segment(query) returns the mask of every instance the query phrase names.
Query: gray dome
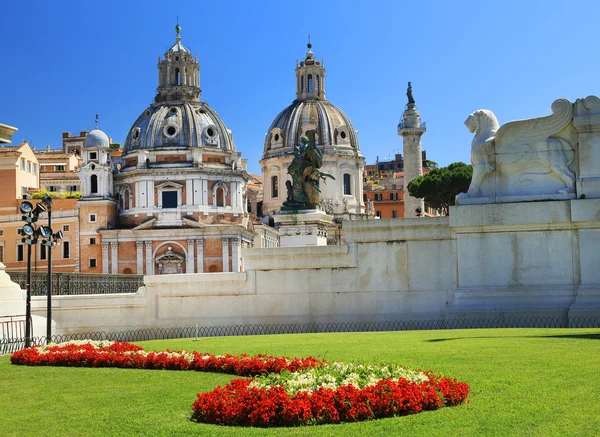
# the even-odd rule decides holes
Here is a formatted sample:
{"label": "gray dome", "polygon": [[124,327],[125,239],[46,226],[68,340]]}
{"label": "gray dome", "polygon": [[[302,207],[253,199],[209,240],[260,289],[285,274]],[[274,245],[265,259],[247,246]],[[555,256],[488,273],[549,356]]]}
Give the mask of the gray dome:
{"label": "gray dome", "polygon": [[102,131],[96,128],[91,131],[88,134],[85,138],[84,143],[84,148],[110,148],[110,142],[108,136]]}
{"label": "gray dome", "polygon": [[206,147],[222,149],[229,152],[236,152],[231,133],[227,128],[216,112],[203,102],[180,102],[165,102],[152,105],[136,120],[129,132],[124,145],[124,153],[138,149],[152,149]]}
{"label": "gray dome", "polygon": [[276,117],[267,133],[264,148],[265,157],[280,148],[289,149],[301,143],[301,138],[307,129],[315,129],[317,146],[335,146],[336,150],[345,149],[359,151],[359,143],[357,133],[349,118],[337,107],[326,100],[314,99],[307,100],[296,100]]}

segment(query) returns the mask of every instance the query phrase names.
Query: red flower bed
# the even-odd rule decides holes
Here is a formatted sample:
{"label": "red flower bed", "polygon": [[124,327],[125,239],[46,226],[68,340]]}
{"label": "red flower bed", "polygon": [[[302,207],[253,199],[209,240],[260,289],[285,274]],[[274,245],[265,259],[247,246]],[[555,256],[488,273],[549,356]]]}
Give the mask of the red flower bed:
{"label": "red flower bed", "polygon": [[180,351],[146,352],[141,347],[127,343],[113,342],[102,342],[98,345],[93,343],[78,342],[43,347],[35,346],[15,352],[11,357],[11,362],[15,364],[37,366],[105,367],[181,370],[189,370],[226,373],[242,376],[252,376],[270,373],[279,373],[284,370],[292,372],[303,369],[321,366],[326,362],[312,357],[291,359],[266,355],[260,355],[250,356],[246,354],[217,356],[205,353]]}
{"label": "red flower bed", "polygon": [[[254,381],[246,379],[236,379],[224,387],[218,387],[210,392],[198,394],[193,407],[193,420],[208,423],[243,426],[288,426],[348,422],[411,414],[457,404],[465,402],[470,388],[466,383],[436,375],[431,372],[408,371],[409,376],[393,379],[386,377],[363,387],[346,383],[328,388],[321,386],[315,390],[287,391],[283,384],[249,385]],[[265,355],[233,355],[217,356],[205,353],[181,351],[148,352],[133,344],[107,341],[99,342],[80,341],[48,346],[34,346],[14,353],[11,357],[12,364],[46,366],[108,367],[205,371],[228,373],[243,376],[255,376],[290,371],[283,375],[305,377],[300,371],[322,375],[328,371],[339,371],[350,366],[340,363],[330,364],[312,357],[292,359]],[[365,371],[365,366],[352,366],[351,371]]]}
{"label": "red flower bed", "polygon": [[349,422],[412,414],[425,410],[432,410],[447,406],[460,404],[466,400],[470,386],[455,379],[444,378],[428,373],[429,380],[422,383],[409,382],[403,378],[398,381],[390,379],[381,380],[377,384],[361,389],[348,385],[341,386],[336,390],[321,388],[311,393],[305,391],[292,395],[287,394],[282,386],[276,386],[266,389],[249,387],[251,380],[237,379],[222,388],[218,386],[214,391],[198,394],[198,400],[193,404],[193,420],[201,422],[226,425],[269,427],[267,426],[287,426]]}

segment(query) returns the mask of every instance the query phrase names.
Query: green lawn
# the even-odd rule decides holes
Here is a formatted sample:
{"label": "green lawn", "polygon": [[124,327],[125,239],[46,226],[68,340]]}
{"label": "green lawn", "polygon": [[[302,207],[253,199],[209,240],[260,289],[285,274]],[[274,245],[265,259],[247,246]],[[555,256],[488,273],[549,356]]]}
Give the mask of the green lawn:
{"label": "green lawn", "polygon": [[8,356],[0,357],[0,436],[82,435],[115,436],[149,435],[284,436],[455,436],[525,435],[530,436],[591,436],[600,434],[600,329],[483,329],[472,330],[313,334],[236,337],[140,342],[147,349],[189,349],[219,354],[230,353],[265,353],[275,355],[324,357],[330,361],[395,362],[455,377],[471,385],[470,404],[405,417],[366,422],[312,427],[261,429],[220,427],[193,423],[189,420],[196,393],[227,383],[234,376],[192,372],[116,369],[59,368],[11,366]]}

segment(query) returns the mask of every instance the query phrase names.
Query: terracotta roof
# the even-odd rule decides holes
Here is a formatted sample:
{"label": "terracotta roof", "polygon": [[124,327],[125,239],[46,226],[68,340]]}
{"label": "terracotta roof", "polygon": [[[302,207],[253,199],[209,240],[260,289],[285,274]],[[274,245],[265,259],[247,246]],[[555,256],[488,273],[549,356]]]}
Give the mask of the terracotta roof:
{"label": "terracotta roof", "polygon": [[0,153],[5,154],[17,152],[20,148],[20,146],[0,146]]}
{"label": "terracotta roof", "polygon": [[71,154],[59,153],[53,153],[35,151],[36,158],[39,160],[44,159],[68,159],[72,156]]}

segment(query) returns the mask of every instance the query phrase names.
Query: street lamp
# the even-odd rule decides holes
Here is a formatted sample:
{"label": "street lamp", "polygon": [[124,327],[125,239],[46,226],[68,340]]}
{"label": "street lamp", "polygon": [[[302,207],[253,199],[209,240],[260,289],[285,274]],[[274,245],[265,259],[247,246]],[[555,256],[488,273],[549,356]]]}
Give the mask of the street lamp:
{"label": "street lamp", "polygon": [[[48,214],[48,226],[40,226],[40,233],[44,239],[42,242],[47,248],[48,273],[47,280],[47,329],[46,342],[48,345],[51,341],[52,307],[52,247],[56,245],[56,239],[53,239],[51,224],[51,211],[53,204],[51,197],[46,192],[41,200],[41,202],[47,210]],[[61,240],[62,238],[62,231],[61,233]]]}
{"label": "street lamp", "polygon": [[26,294],[26,330],[25,347],[31,347],[31,247],[33,244],[37,244],[37,239],[38,233],[34,224],[38,219],[40,214],[44,212],[46,209],[42,204],[38,203],[34,209],[33,205],[30,202],[26,201],[21,203],[20,208],[19,208],[22,215],[22,219],[25,223],[18,233],[23,236],[21,241],[27,246],[27,271]]}

